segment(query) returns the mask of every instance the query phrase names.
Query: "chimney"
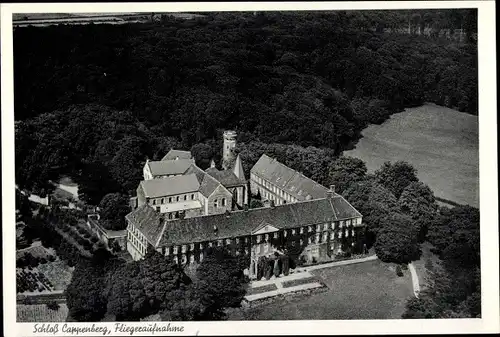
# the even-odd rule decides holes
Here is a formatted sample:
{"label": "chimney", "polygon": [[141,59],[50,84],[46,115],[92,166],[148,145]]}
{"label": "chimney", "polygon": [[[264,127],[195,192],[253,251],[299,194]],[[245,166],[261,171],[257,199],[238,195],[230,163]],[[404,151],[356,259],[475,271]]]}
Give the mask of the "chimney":
{"label": "chimney", "polygon": [[326,198],[328,199],[332,199],[335,193],[334,192],[334,185],[332,185],[329,187],[331,188],[326,191]]}
{"label": "chimney", "polygon": [[216,166],[214,160],[212,159],[210,163],[210,168],[215,168]]}

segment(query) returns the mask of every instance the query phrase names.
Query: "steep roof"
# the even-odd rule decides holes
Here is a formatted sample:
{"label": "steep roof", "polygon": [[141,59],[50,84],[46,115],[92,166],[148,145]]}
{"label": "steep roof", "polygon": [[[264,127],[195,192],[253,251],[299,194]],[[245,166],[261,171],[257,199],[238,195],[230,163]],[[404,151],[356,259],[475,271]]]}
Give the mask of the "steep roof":
{"label": "steep roof", "polygon": [[141,232],[152,245],[156,246],[159,238],[164,228],[165,222],[161,214],[157,212],[150,206],[146,204],[137,208],[130,213],[125,216],[126,220],[133,224],[137,228],[141,231]]}
{"label": "steep roof", "polygon": [[242,163],[241,159],[239,154],[238,154],[233,168],[233,172],[238,179],[244,182],[246,181]]}
{"label": "steep roof", "polygon": [[221,184],[220,182],[206,172],[202,170],[194,164],[186,171],[186,174],[193,174],[196,176],[199,183],[200,184],[199,191],[202,195],[208,198]]}
{"label": "steep roof", "polygon": [[223,170],[221,171],[216,168],[208,168],[205,172],[214,178],[222,184],[223,186],[228,187],[238,186],[246,183],[244,182],[246,181],[241,181],[234,173],[233,171],[227,170]]}
{"label": "steep roof", "polygon": [[180,174],[184,174],[189,167],[194,163],[194,159],[180,159],[176,160],[172,160],[152,161],[148,161],[149,168],[153,176],[174,175]]}
{"label": "steep roof", "polygon": [[162,161],[167,160],[186,159],[192,159],[192,155],[190,151],[186,151],[180,150],[171,149],[162,159]]}
{"label": "steep roof", "polygon": [[275,159],[263,154],[252,168],[250,172],[278,186],[300,201],[308,200],[308,195],[310,199],[324,198],[328,189],[311,179],[279,162]]}
{"label": "steep roof", "polygon": [[[357,210],[345,201],[343,197],[336,195],[332,198],[318,199],[276,206],[272,208],[268,207],[253,209],[246,211],[238,211],[227,214],[210,215],[166,222],[164,231],[158,241],[160,246],[183,244],[208,241],[249,235],[262,224],[266,223],[279,229],[294,228],[307,225],[352,218],[362,216]],[[217,226],[217,233],[212,229]]]}
{"label": "steep roof", "polygon": [[186,174],[188,175],[174,176],[157,179],[145,180],[140,182],[143,191],[145,196],[151,198],[180,194],[198,191],[200,184],[195,174]]}

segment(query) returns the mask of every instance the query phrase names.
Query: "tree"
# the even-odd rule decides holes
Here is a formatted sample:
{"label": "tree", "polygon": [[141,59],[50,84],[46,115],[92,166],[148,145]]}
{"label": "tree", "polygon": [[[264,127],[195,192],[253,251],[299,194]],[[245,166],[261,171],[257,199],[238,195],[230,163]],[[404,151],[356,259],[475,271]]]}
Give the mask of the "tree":
{"label": "tree", "polygon": [[107,299],[103,292],[104,272],[102,265],[94,265],[90,260],[82,260],[77,264],[72,276],[71,281],[66,290],[66,296],[69,312],[69,316],[74,320],[80,322],[85,322],[100,321],[104,316],[106,312]]}
{"label": "tree", "polygon": [[436,253],[440,255],[442,259],[453,266],[451,269],[462,268],[471,268],[480,265],[480,259],[479,209],[469,206],[459,206],[451,209],[445,208],[441,208],[439,213],[429,227],[428,236],[428,240],[434,245]]}
{"label": "tree", "polygon": [[128,196],[120,193],[111,193],[104,196],[99,205],[100,213],[100,218],[101,216],[103,226],[107,229],[116,230],[123,230],[126,226],[125,219],[125,215],[130,212],[129,201]]}
{"label": "tree", "polygon": [[264,207],[264,205],[262,201],[258,199],[252,198],[250,201],[250,208],[259,208]]}
{"label": "tree", "polygon": [[414,221],[406,215],[395,213],[386,217],[382,228],[377,234],[375,245],[375,251],[380,260],[387,262],[393,262],[398,264],[411,262],[420,258],[421,252],[420,245],[418,241],[418,233],[415,227]]}
{"label": "tree", "polygon": [[369,177],[366,179],[353,184],[342,194],[363,216],[363,220],[367,227],[366,243],[368,247],[372,246],[378,233],[385,225],[386,218],[392,214],[400,212],[400,207],[394,195],[387,189],[378,183],[373,178]]}
{"label": "tree", "polygon": [[330,166],[329,171],[329,175],[328,179],[329,185],[335,185],[335,189],[340,193],[346,190],[351,184],[361,180],[364,178],[367,172],[366,164],[361,160],[356,158],[341,156],[333,162]]}
{"label": "tree", "polygon": [[213,156],[212,152],[212,148],[209,145],[201,143],[200,143],[193,145],[191,148],[191,152],[197,166],[198,166],[202,169],[206,169],[210,166],[210,162]]}
{"label": "tree", "polygon": [[410,183],[419,181],[416,175],[416,170],[409,163],[402,161],[398,161],[393,163],[389,162],[385,162],[379,170],[375,171],[375,176],[378,182],[382,185],[388,189],[398,198],[400,197],[403,191]]}
{"label": "tree", "polygon": [[429,226],[436,215],[437,207],[433,193],[429,187],[421,182],[412,182],[403,191],[399,199],[399,203],[401,207],[402,212],[412,217],[416,222],[419,228],[419,237],[422,242],[424,240]]}
{"label": "tree", "polygon": [[48,309],[55,311],[59,310],[60,306],[56,301],[50,301],[52,302],[48,302],[47,305],[46,305]]}
{"label": "tree", "polygon": [[220,320],[225,318],[224,308],[230,308],[239,307],[246,293],[247,279],[244,275],[237,258],[233,256],[223,249],[219,248],[215,248],[204,258],[197,270],[196,296],[200,298],[204,308],[200,319],[207,320]]}

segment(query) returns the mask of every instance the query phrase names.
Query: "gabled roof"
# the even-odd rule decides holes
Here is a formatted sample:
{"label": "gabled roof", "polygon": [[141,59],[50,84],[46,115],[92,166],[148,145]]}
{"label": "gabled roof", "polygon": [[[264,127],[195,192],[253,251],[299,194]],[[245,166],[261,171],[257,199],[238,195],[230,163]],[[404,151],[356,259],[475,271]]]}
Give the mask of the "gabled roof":
{"label": "gabled roof", "polygon": [[189,167],[194,163],[194,159],[179,159],[177,160],[148,161],[147,163],[148,164],[152,175],[154,176],[173,175],[184,174]]}
{"label": "gabled roof", "polygon": [[162,178],[146,180],[140,182],[140,186],[141,186],[144,193],[145,197],[153,198],[166,196],[187,193],[192,192],[196,192],[200,188],[200,184],[195,174],[187,174],[189,175],[174,176]]}
{"label": "gabled roof", "polygon": [[167,160],[186,159],[192,159],[192,155],[190,151],[186,151],[180,150],[171,149],[162,159],[162,161]]}
{"label": "gabled roof", "polygon": [[[307,225],[352,218],[361,216],[361,214],[349,204],[341,196],[337,195],[332,198],[325,198],[287,204],[273,207],[266,207],[234,212],[226,214],[209,215],[165,222],[165,228],[159,241],[159,247],[164,246],[184,244],[245,236],[250,235],[259,225],[264,224],[280,229],[295,228]],[[213,231],[215,225],[218,232]]]}
{"label": "gabled roof", "polygon": [[324,198],[328,189],[315,181],[279,162],[275,159],[263,154],[252,168],[250,172],[268,181],[284,190],[298,200],[301,201],[312,199]]}
{"label": "gabled roof", "polygon": [[161,215],[155,211],[149,205],[145,204],[137,208],[130,213],[125,216],[126,220],[134,225],[134,227],[138,228],[148,241],[150,243],[155,247],[161,234],[164,227],[165,221]]}
{"label": "gabled roof", "polygon": [[227,170],[223,170],[221,171],[216,168],[208,168],[205,172],[214,178],[222,184],[223,186],[228,187],[239,186],[245,184],[245,181],[241,181],[241,180],[237,178],[233,171]]}
{"label": "gabled roof", "polygon": [[206,172],[202,170],[194,164],[186,171],[186,174],[193,174],[196,176],[199,183],[200,184],[199,191],[202,195],[208,198],[217,188],[222,185],[220,182]]}

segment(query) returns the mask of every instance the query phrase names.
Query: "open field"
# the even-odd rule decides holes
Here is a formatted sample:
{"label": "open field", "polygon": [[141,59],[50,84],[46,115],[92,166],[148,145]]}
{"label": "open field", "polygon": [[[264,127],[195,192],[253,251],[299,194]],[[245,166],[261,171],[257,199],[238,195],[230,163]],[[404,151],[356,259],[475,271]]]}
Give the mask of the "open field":
{"label": "open field", "polygon": [[68,309],[66,303],[59,303],[60,307],[57,311],[51,310],[47,308],[46,304],[34,304],[30,305],[20,304],[17,305],[17,322],[65,322],[68,314]]}
{"label": "open field", "polygon": [[229,313],[229,320],[282,320],[317,319],[399,319],[404,310],[406,300],[413,296],[413,292],[410,273],[406,270],[403,277],[398,277],[395,272],[395,266],[377,260],[358,264],[328,268],[312,271],[316,275],[327,285],[328,290],[315,293],[295,296],[285,296],[261,305],[235,310]]}
{"label": "open field", "polygon": [[404,160],[413,165],[418,171],[418,177],[432,189],[435,196],[462,204],[468,204],[475,207],[479,207],[479,152],[478,117],[447,108],[431,104],[427,104],[420,107],[407,109],[403,112],[394,115],[381,125],[371,125],[362,132],[363,137],[352,151],[344,151],[345,155],[359,158],[365,161],[369,172],[375,171],[386,161]]}

